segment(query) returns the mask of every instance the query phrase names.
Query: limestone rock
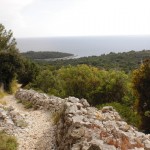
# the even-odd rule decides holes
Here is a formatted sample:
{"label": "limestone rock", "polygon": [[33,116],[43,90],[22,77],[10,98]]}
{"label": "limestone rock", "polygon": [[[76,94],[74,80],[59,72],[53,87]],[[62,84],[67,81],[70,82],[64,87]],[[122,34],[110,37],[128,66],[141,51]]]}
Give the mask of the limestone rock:
{"label": "limestone rock", "polygon": [[[46,110],[50,110],[51,113],[58,113],[60,118],[56,125],[56,136],[57,146],[56,150],[114,150],[129,150],[127,149],[136,150],[150,150],[150,135],[145,135],[144,133],[137,131],[137,129],[129,125],[121,119],[120,115],[116,111],[112,106],[108,106],[104,107],[100,110],[96,108],[90,106],[87,100],[83,99],[79,100],[79,98],[71,97],[64,99],[52,96],[48,96],[42,93],[38,93],[32,90],[22,90],[22,89],[16,93],[16,97],[22,101],[28,101],[32,102],[35,107],[40,108]],[[0,111],[0,119],[2,115]]]}

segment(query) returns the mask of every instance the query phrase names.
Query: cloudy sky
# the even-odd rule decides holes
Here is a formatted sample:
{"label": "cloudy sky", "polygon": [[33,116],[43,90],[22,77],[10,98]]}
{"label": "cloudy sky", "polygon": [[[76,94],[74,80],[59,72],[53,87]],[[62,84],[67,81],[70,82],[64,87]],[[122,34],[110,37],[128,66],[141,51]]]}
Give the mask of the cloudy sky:
{"label": "cloudy sky", "polygon": [[0,0],[0,22],[8,29],[12,29],[15,37],[39,37],[62,36],[90,36],[113,35],[150,35],[150,0]]}

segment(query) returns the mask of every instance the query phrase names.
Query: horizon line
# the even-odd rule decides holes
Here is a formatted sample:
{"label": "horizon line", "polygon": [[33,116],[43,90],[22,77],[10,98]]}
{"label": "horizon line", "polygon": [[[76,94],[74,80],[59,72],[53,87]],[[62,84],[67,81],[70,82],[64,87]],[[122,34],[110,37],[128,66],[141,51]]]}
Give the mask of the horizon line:
{"label": "horizon line", "polygon": [[88,37],[140,37],[145,36],[143,37],[150,36],[150,34],[142,34],[140,35],[141,34],[137,35],[132,34],[134,35],[82,35],[76,36],[78,35],[72,36],[39,36],[33,37],[35,36],[31,37],[30,36],[28,37],[17,37],[14,39],[18,39],[33,38],[72,38],[85,37],[85,38]]}

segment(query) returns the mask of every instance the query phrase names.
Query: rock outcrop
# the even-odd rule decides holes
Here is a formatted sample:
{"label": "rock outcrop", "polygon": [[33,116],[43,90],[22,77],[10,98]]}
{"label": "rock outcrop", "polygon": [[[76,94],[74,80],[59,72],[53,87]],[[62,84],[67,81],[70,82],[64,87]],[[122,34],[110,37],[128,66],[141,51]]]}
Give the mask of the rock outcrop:
{"label": "rock outcrop", "polygon": [[14,110],[13,107],[10,106],[10,107],[5,106],[1,105],[0,106],[0,131],[4,131],[10,134],[14,134],[16,132],[14,131],[20,128],[24,128],[27,124],[25,121],[24,117]]}
{"label": "rock outcrop", "polygon": [[56,97],[50,97],[45,94],[41,94],[36,92],[32,90],[21,90],[16,93],[16,98],[22,101],[28,101],[32,102],[32,103],[35,108],[46,109],[51,110],[52,113],[57,116],[57,123],[56,121],[57,127],[56,131],[57,149],[60,150],[129,150],[127,149],[136,150],[150,150],[150,135],[145,135],[144,133],[137,131],[137,129],[132,126],[128,125],[120,116],[113,107],[110,106],[104,107],[100,110],[90,106],[86,100],[84,99],[79,100],[78,98],[72,97],[67,98],[63,99]]}

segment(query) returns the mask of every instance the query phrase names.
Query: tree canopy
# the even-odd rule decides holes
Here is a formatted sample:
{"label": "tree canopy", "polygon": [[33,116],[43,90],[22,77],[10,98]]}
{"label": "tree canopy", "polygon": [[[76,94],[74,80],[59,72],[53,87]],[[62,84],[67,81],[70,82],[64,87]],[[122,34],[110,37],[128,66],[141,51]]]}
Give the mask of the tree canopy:
{"label": "tree canopy", "polygon": [[146,59],[137,70],[134,71],[133,76],[133,81],[135,92],[138,98],[137,108],[140,115],[141,115],[142,119],[142,123],[141,128],[145,130],[146,132],[150,132],[149,126],[150,118],[150,59]]}
{"label": "tree canopy", "polygon": [[15,38],[13,38],[13,34],[11,30],[7,31],[3,25],[1,23],[0,26],[0,51],[10,51],[8,52],[13,51],[17,51]]}
{"label": "tree canopy", "polygon": [[95,56],[83,57],[74,59],[64,60],[50,61],[49,64],[56,66],[62,67],[61,66],[73,65],[75,66],[81,64],[85,64],[97,67],[103,69],[109,70],[111,69],[124,71],[127,73],[129,73],[135,69],[136,69],[140,66],[139,65],[143,59],[150,58],[150,50],[144,50],[140,51],[133,51],[118,53],[111,52],[108,54],[104,54],[100,56]]}
{"label": "tree canopy", "polygon": [[16,76],[17,73],[22,66],[22,62],[21,57],[16,47],[16,43],[14,37],[13,39],[13,34],[11,30],[7,31],[3,25],[1,23],[0,25],[0,66],[1,64],[0,71],[0,85],[3,84],[5,90],[10,91],[10,85],[12,81]]}

